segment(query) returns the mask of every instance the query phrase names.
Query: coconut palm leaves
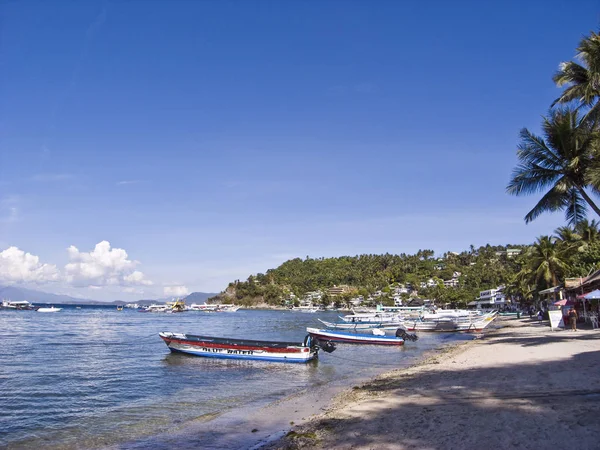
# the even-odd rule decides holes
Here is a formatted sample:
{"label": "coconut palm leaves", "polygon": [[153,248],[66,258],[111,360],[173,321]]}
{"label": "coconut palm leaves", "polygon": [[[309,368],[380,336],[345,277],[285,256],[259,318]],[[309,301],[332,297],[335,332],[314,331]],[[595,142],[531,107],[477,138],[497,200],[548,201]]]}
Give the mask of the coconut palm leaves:
{"label": "coconut palm leaves", "polygon": [[[600,216],[600,210],[585,190],[589,186],[588,173],[594,162],[594,152],[598,144],[598,133],[590,122],[582,120],[576,110],[567,108],[552,110],[542,123],[544,138],[535,135],[527,129],[520,130],[520,142],[517,152],[519,163],[513,172],[506,191],[513,195],[526,195],[546,191],[542,198],[525,217],[527,224],[545,212],[564,211],[567,222],[573,224],[581,222],[586,216],[586,210],[588,205]],[[591,186],[592,190],[598,191],[595,187]]]}
{"label": "coconut palm leaves", "polygon": [[592,220],[591,222],[587,220],[583,220],[575,226],[574,231],[579,235],[583,241],[588,243],[592,243],[600,241],[600,224],[597,220]]}
{"label": "coconut palm leaves", "polygon": [[553,106],[559,103],[563,103],[577,102],[580,107],[589,108],[587,116],[596,117],[600,116],[600,35],[593,32],[591,32],[590,36],[583,39],[577,49],[577,56],[581,64],[571,61],[561,63],[559,70],[553,77],[554,82],[559,86],[566,86],[566,88],[558,99],[554,100]]}
{"label": "coconut palm leaves", "polygon": [[568,270],[570,257],[576,249],[571,245],[565,245],[548,236],[540,236],[536,241],[529,249],[528,260],[528,264],[533,279],[538,286],[545,284],[549,286],[556,286]]}

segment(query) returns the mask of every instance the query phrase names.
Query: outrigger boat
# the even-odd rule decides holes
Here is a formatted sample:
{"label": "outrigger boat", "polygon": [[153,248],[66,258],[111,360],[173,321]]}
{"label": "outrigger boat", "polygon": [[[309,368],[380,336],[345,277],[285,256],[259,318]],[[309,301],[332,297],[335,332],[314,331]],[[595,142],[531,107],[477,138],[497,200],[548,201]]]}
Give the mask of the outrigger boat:
{"label": "outrigger boat", "polygon": [[353,330],[386,329],[396,329],[404,323],[400,318],[392,322],[384,322],[380,321],[368,322],[339,322],[335,323],[317,319],[322,323],[328,328],[337,329],[349,330]]}
{"label": "outrigger boat", "polygon": [[430,331],[453,332],[463,331],[466,332],[481,332],[493,321],[497,314],[495,311],[489,314],[461,316],[456,317],[433,314],[429,314],[416,319],[405,319],[401,326],[408,331]]}
{"label": "outrigger boat", "polygon": [[363,333],[365,334],[342,331],[330,330],[311,328],[307,328],[307,332],[315,339],[328,341],[356,344],[392,345],[403,345],[405,341],[404,336],[411,340],[417,340],[407,334],[403,330],[399,330],[394,336],[386,336],[384,331],[375,329],[371,334]]}
{"label": "outrigger boat", "polygon": [[351,323],[371,323],[376,322],[389,323],[398,321],[400,315],[396,313],[378,311],[366,313],[357,313],[353,311],[353,314],[338,317],[344,322]]}
{"label": "outrigger boat", "polygon": [[305,363],[318,357],[319,348],[316,342],[308,334],[302,343],[251,340],[204,336],[167,332],[160,332],[159,335],[171,351],[197,356],[216,358],[272,361],[296,363]]}

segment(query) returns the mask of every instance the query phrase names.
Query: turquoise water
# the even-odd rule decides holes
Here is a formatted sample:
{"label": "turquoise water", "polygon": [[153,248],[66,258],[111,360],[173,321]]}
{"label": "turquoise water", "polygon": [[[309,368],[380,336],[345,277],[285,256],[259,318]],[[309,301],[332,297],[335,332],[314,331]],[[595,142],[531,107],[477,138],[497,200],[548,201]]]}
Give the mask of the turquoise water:
{"label": "turquoise water", "polygon": [[340,345],[332,355],[321,352],[319,360],[306,364],[294,364],[207,359],[170,353],[158,335],[159,330],[239,338],[303,341],[306,326],[318,326],[317,318],[335,321],[337,313],[309,314],[285,311],[241,310],[235,313],[214,313],[188,312],[179,314],[139,313],[134,310],[116,311],[115,307],[69,307],[58,313],[46,314],[33,311],[0,311],[0,447],[13,449],[36,448],[52,449],[99,448],[135,442],[166,431],[178,429],[199,418],[206,420],[234,408],[263,405],[313,386],[344,380],[350,385],[354,380],[410,364],[425,351],[462,336],[452,335],[422,335],[418,343],[408,343],[402,348]]}

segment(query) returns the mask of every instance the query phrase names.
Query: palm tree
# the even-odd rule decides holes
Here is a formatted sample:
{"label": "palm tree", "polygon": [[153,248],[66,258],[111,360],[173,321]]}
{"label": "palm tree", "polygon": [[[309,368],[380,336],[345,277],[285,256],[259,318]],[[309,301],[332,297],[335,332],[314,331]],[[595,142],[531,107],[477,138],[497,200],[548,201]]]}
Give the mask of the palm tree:
{"label": "palm tree", "polygon": [[[582,240],[581,235],[576,232],[575,229],[568,226],[563,226],[556,229],[554,233],[555,233],[556,238],[560,241],[564,243],[574,243]],[[578,224],[578,225],[584,222],[588,222],[585,220]]]}
{"label": "palm tree", "polygon": [[600,225],[595,219],[590,222],[587,220],[583,220],[576,225],[574,231],[579,235],[584,242],[591,243],[596,242],[600,240],[600,232],[599,227]]}
{"label": "palm tree", "polygon": [[516,299],[521,303],[531,304],[537,291],[534,283],[532,279],[532,273],[530,269],[525,266],[522,270],[512,276],[509,280],[504,290],[505,294],[514,299]]}
{"label": "palm tree", "polygon": [[550,188],[536,205],[525,217],[525,222],[529,223],[543,213],[564,210],[567,222],[574,225],[586,217],[586,202],[600,217],[600,210],[584,189],[588,187],[598,194],[600,189],[590,185],[586,177],[594,161],[593,155],[599,141],[598,133],[590,122],[581,120],[576,109],[563,108],[549,111],[549,117],[544,118],[542,126],[545,139],[535,135],[525,128],[520,131],[520,142],[517,152],[519,163],[513,172],[506,191],[510,194],[515,195],[530,194]]}
{"label": "palm tree", "polygon": [[529,265],[533,279],[538,286],[544,285],[549,285],[556,286],[563,275],[567,271],[569,266],[568,262],[571,254],[574,250],[573,246],[561,245],[554,239],[548,236],[540,236],[530,248],[528,257]]}
{"label": "palm tree", "polygon": [[554,82],[559,86],[567,86],[559,98],[554,101],[553,106],[559,103],[565,104],[573,101],[578,103],[580,107],[589,108],[588,116],[598,117],[600,112],[600,35],[592,31],[590,36],[582,39],[577,50],[577,57],[581,60],[581,64],[571,61],[561,63],[558,71],[553,78]]}

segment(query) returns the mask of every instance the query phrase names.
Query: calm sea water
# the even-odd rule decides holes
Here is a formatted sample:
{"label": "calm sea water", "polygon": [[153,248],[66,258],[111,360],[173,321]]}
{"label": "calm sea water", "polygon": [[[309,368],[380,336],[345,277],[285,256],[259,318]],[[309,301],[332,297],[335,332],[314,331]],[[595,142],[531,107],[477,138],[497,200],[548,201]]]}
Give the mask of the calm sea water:
{"label": "calm sea water", "polygon": [[171,354],[158,335],[159,330],[208,335],[257,339],[303,341],[306,326],[318,326],[317,317],[335,321],[336,312],[309,314],[285,311],[241,310],[235,313],[213,313],[189,312],[178,314],[143,314],[133,310],[116,311],[115,307],[66,307],[62,312],[47,314],[30,311],[0,311],[0,447],[13,449],[40,448],[48,449],[99,448],[134,442],[166,431],[183,427],[192,420],[210,418],[234,408],[263,405],[312,386],[345,380],[349,383],[386,370],[409,365],[425,351],[462,336],[443,334],[423,334],[417,343],[408,343],[402,348],[339,345],[333,354],[320,353],[320,360],[307,364],[291,364],[254,361],[228,361]]}

